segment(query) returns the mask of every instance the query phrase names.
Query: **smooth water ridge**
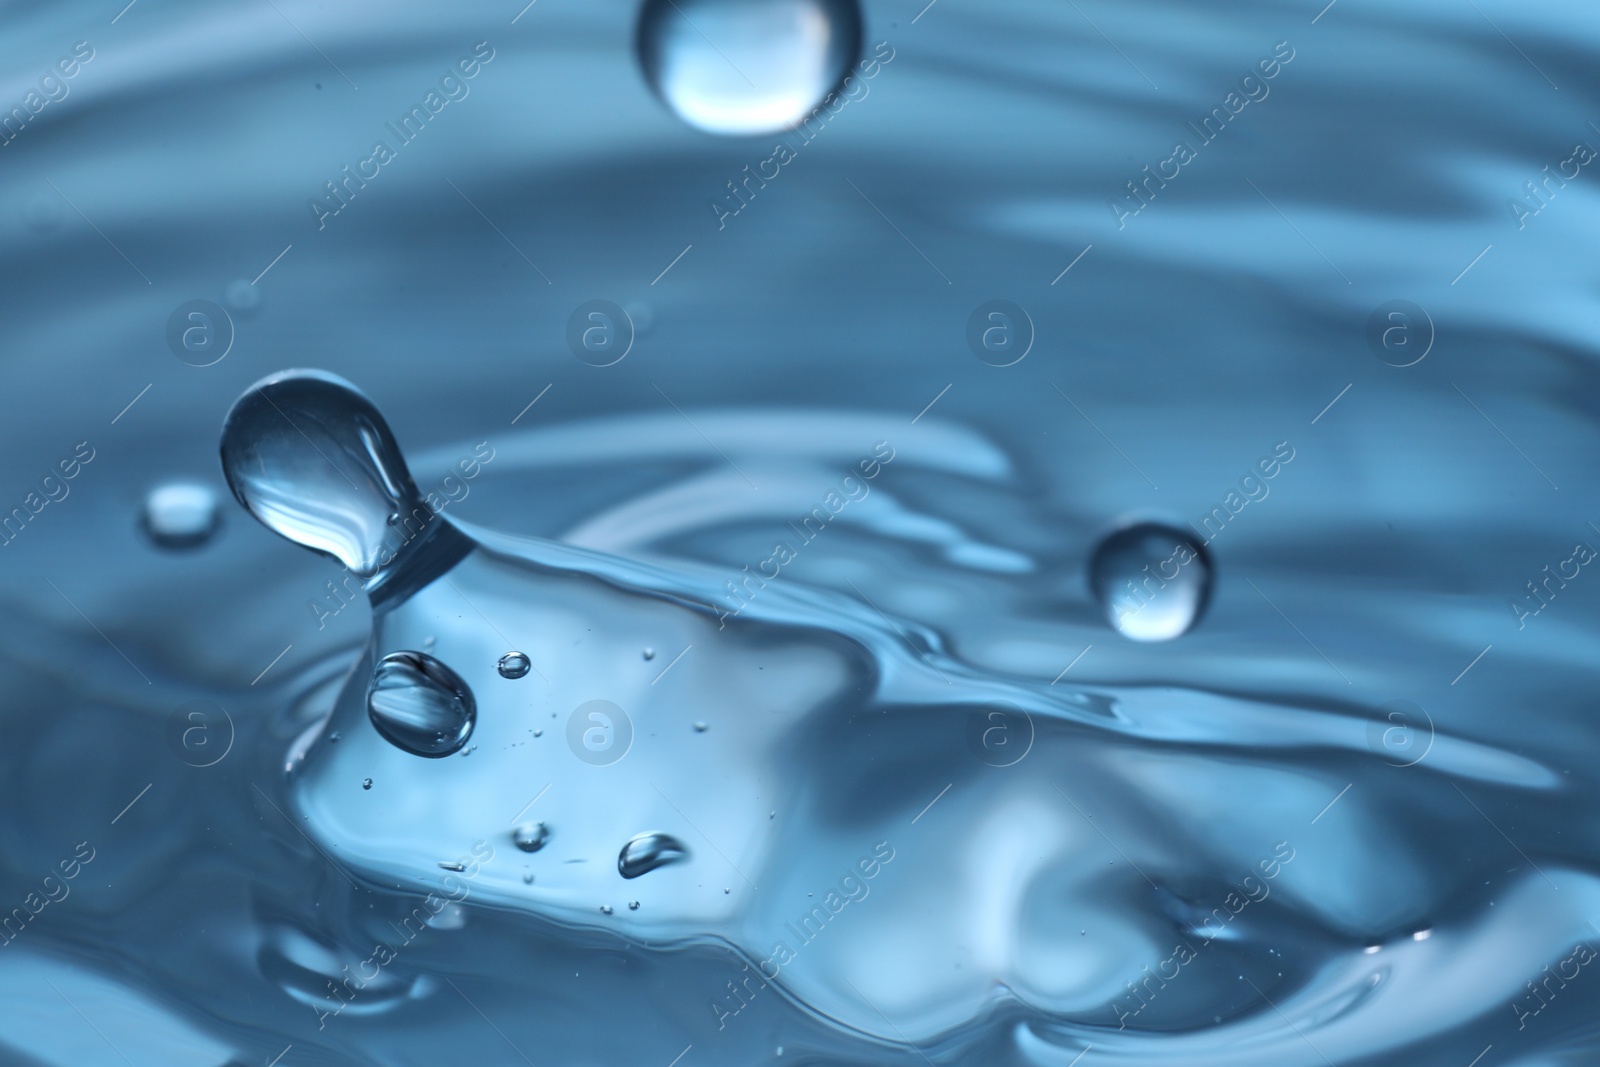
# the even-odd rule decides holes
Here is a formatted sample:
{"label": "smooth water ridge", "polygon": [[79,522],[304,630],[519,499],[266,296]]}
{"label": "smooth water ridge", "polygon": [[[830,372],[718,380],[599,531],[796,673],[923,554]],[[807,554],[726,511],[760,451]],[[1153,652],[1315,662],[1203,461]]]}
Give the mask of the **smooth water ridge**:
{"label": "smooth water ridge", "polygon": [[1600,379],[1590,163],[1600,154],[1600,9],[1484,3],[1062,4],[734,0],[475,7],[153,4],[13,10],[1,39],[0,225],[7,300],[0,564],[5,743],[0,749],[0,1063],[30,1066],[785,1064],[1230,1067],[1588,1065],[1599,1042],[1600,871],[1593,666],[1600,641]]}

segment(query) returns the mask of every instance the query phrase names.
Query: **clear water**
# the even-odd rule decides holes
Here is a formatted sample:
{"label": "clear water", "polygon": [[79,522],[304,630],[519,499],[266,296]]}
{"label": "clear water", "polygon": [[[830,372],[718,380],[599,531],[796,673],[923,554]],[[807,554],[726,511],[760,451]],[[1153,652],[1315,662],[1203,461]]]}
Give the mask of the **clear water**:
{"label": "clear water", "polygon": [[[20,1064],[848,1063],[959,1064],[1586,1064],[1593,1060],[1600,852],[1593,821],[1596,494],[1590,174],[1600,13],[1576,5],[960,4],[864,6],[856,85],[807,130],[740,137],[696,128],[642,72],[632,5],[542,3],[502,10],[169,4],[12,10],[1,39],[11,102],[46,101],[2,149],[7,328],[5,612],[0,1059]],[[1186,632],[1144,642],[1113,625],[1092,564],[1107,538],[1143,522],[1173,527],[1204,547],[1210,590]],[[367,704],[374,664],[398,651],[443,663],[472,694],[476,724],[455,755],[421,759],[378,733]],[[147,532],[152,486],[208,486],[225,510],[210,536],[175,552]],[[351,380],[372,402],[310,388],[291,428],[249,386],[305,365]],[[234,487],[270,530],[231,503],[217,451],[225,414],[245,394],[228,436]],[[626,879],[628,853],[675,859]],[[406,538],[418,502],[443,516]]]}

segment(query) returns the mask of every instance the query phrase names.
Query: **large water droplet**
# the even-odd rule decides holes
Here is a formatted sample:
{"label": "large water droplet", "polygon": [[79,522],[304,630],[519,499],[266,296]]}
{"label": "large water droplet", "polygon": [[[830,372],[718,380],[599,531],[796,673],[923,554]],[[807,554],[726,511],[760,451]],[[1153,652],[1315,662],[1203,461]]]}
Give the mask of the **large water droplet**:
{"label": "large water droplet", "polygon": [[638,835],[628,841],[619,854],[618,865],[619,873],[626,879],[636,878],[662,866],[688,858],[689,853],[685,845],[677,839],[664,833],[650,832]]}
{"label": "large water droplet", "polygon": [[715,134],[748,135],[776,132],[800,125],[838,87],[860,52],[862,29],[857,0],[646,0],[639,15],[636,48],[645,77],[662,100],[688,124]]}
{"label": "large water droplet", "polygon": [[1212,582],[1212,568],[1205,548],[1181,530],[1155,523],[1141,523],[1110,534],[1097,548],[1090,563],[1089,578],[1092,592],[1113,627],[1129,638],[1140,641],[1161,641],[1175,638],[1190,630],[1205,609]]}
{"label": "large water droplet", "polygon": [[367,698],[368,712],[373,725],[384,738],[405,751],[428,758],[446,757],[462,748],[472,733],[476,717],[475,699],[467,683],[444,663],[422,652],[401,651],[385,655],[375,667]]}
{"label": "large water droplet", "polygon": [[158,486],[147,494],[142,508],[141,524],[150,540],[160,548],[181,549],[199,546],[210,539],[219,525],[219,501],[216,493],[207,486],[186,482],[173,482]]}
{"label": "large water droplet", "polygon": [[[355,386],[333,375],[315,371],[286,371],[259,381],[235,402],[225,421],[221,445],[222,465],[232,492],[257,520],[288,539],[333,556],[361,577],[371,577],[392,559],[399,546],[434,517],[421,501],[398,446],[377,408]],[[391,527],[389,516],[399,514],[401,520]]]}

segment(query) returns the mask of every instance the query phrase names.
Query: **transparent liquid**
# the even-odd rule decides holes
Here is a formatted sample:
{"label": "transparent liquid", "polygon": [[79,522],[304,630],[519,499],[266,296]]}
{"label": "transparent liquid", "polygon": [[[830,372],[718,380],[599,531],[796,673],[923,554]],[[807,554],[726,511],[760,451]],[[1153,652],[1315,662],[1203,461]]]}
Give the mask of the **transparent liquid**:
{"label": "transparent liquid", "polygon": [[[865,9],[865,42],[890,41],[896,57],[723,226],[705,204],[774,150],[769,138],[711,141],[663,108],[635,64],[632,11],[541,4],[468,28],[451,12],[389,12],[285,10],[330,61],[276,15],[191,6],[20,14],[0,53],[27,73],[90,36],[98,54],[7,148],[9,328],[18,356],[3,434],[15,507],[86,440],[95,454],[5,547],[6,803],[0,869],[16,933],[0,952],[7,1057],[56,1064],[291,1063],[594,1062],[784,1062],[1051,1064],[1178,1064],[1471,1063],[1587,1063],[1594,999],[1576,945],[1594,945],[1592,597],[1575,542],[1595,544],[1587,194],[1579,177],[1518,226],[1505,203],[1587,137],[1580,96],[1600,30],[1585,10],[1484,8],[1527,60],[1474,10],[1267,12],[1084,8],[1138,70],[1072,9],[941,3],[924,12]],[[237,510],[191,551],[165,552],[140,531],[145,491],[173,479],[226,488],[215,457],[223,413],[250,382],[297,364],[324,367],[366,388],[407,449],[418,495],[436,494],[482,545],[379,622],[375,652],[424,651],[462,674],[479,702],[473,737],[451,757],[420,760],[374,732],[361,680],[371,671],[363,537],[330,538],[354,572],[281,541]],[[1137,643],[1110,627],[1088,577],[1105,534],[1146,519],[1193,531],[1214,564],[1210,606],[1176,640]],[[496,57],[321,228],[306,204],[482,38]],[[1285,38],[1296,57],[1121,228],[1108,208]],[[567,347],[568,318],[591,299],[627,308],[638,336],[624,360],[596,367]],[[999,297],[1025,307],[1036,335],[1024,359],[998,367],[966,343],[972,311]],[[228,356],[201,367],[168,349],[167,318],[190,299],[232,309]],[[681,839],[689,858],[624,880],[619,851],[652,830]],[[1394,356],[1386,307],[1401,299],[1427,310],[1432,348]],[[496,665],[515,648],[541,673],[507,680]],[[326,506],[345,482],[328,482],[281,505]],[[550,828],[534,853],[515,842],[527,822]]]}

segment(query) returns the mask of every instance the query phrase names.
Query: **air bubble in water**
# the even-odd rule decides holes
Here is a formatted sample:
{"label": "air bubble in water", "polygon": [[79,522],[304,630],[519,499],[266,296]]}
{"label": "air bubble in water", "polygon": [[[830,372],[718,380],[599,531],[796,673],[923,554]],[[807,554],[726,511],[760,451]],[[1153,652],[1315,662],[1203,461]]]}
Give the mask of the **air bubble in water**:
{"label": "air bubble in water", "polygon": [[531,853],[537,851],[543,847],[548,840],[549,832],[545,823],[541,822],[523,824],[515,829],[512,834],[513,843],[522,851]]}
{"label": "air bubble in water", "polygon": [[511,651],[500,657],[497,666],[498,673],[503,677],[509,679],[519,679],[527,675],[531,667],[531,659],[523,653],[518,651]]}
{"label": "air bubble in water", "polygon": [[688,858],[688,849],[677,839],[664,833],[650,832],[638,835],[628,841],[619,854],[618,865],[619,873],[626,879],[637,878],[662,866]]}
{"label": "air bubble in water", "polygon": [[372,724],[387,741],[412,754],[430,758],[449,756],[463,747],[472,733],[476,717],[475,699],[467,683],[442,662],[422,652],[399,651],[384,656],[375,668],[368,692],[367,705]]}
{"label": "air bubble in water", "polygon": [[636,41],[638,58],[648,83],[669,108],[690,125],[710,133],[735,136],[771,133],[799,126],[839,86],[860,52],[862,27],[857,0],[646,0],[640,11]]}
{"label": "air bubble in water", "polygon": [[171,482],[156,487],[147,494],[142,509],[141,524],[148,537],[157,546],[168,549],[182,549],[196,547],[209,540],[219,526],[219,502],[216,492],[203,485],[186,482]]}
{"label": "air bubble in water", "polygon": [[1094,553],[1089,566],[1089,580],[1093,595],[1113,627],[1132,640],[1150,642],[1174,639],[1190,629],[1204,611],[1213,579],[1208,553],[1191,536],[1175,528],[1155,523],[1142,523],[1119,530],[1103,540]]}

